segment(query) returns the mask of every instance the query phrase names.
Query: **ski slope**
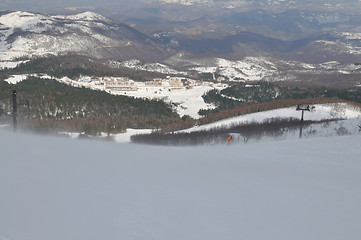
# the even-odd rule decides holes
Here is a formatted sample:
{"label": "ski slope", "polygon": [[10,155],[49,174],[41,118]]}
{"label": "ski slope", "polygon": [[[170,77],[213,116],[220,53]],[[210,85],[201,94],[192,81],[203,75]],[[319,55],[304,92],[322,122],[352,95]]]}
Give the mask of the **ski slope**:
{"label": "ski slope", "polygon": [[[220,128],[229,128],[235,125],[240,125],[250,123],[261,123],[267,120],[274,118],[286,119],[291,118],[301,119],[301,111],[296,111],[296,106],[293,107],[276,109],[275,110],[265,111],[249,114],[242,115],[222,120],[212,123],[199,126],[195,126],[189,129],[183,130],[180,132],[206,131],[211,129]],[[329,104],[319,104],[313,105],[314,107],[311,112],[305,111],[304,116],[304,120],[318,121],[322,120],[343,119],[357,119],[361,118],[361,109],[357,107],[350,105],[346,103],[331,103]]]}
{"label": "ski slope", "polygon": [[361,181],[361,136],[318,138],[277,142],[267,142],[227,146],[190,147],[186,148],[157,147],[89,141],[76,141],[67,139],[28,135],[0,130],[1,147],[0,170],[0,239],[15,240],[44,240],[85,239],[180,240],[189,239],[206,240],[213,239],[232,240],[236,239],[259,240],[264,239],[291,240],[321,240],[358,239],[361,234],[361,191],[359,185]]}

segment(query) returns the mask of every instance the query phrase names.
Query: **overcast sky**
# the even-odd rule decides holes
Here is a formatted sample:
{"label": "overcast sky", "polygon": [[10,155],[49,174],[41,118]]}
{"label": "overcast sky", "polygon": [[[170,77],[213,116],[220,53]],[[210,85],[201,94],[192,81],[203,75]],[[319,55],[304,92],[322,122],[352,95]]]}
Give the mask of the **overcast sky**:
{"label": "overcast sky", "polygon": [[[148,0],[30,0],[0,0],[0,10],[19,10],[51,14],[73,13],[75,9],[69,10],[70,7],[76,7],[77,12],[89,10],[97,12],[106,16],[113,16],[119,14],[130,14],[129,10],[132,10],[150,6],[143,3],[152,1]],[[347,8],[352,9],[358,8],[361,4],[360,0],[348,0],[347,2],[342,0],[293,0],[293,2],[297,2],[297,5],[302,8],[302,6],[308,6],[308,4],[318,4],[323,7],[325,2],[329,3],[334,6],[340,3],[344,7],[338,6],[337,9]],[[244,1],[259,2],[265,2],[266,0],[246,0]],[[213,0],[214,2],[223,1],[233,1],[231,0]],[[277,1],[281,2],[283,0],[273,0],[270,2]],[[155,2],[162,0],[151,0]],[[144,2],[141,4],[138,2]],[[292,0],[285,0],[288,1]]]}
{"label": "overcast sky", "polygon": [[69,7],[95,7],[99,8],[106,7],[115,3],[117,4],[124,3],[130,4],[135,2],[138,0],[127,1],[129,0],[34,0],[30,1],[26,0],[0,0],[0,10],[16,10],[33,11],[50,13],[55,12],[60,12],[64,11],[64,8]]}
{"label": "overcast sky", "polygon": [[[30,0],[0,0],[0,10],[19,10],[17,9],[26,10],[35,10],[42,11],[47,9],[51,9],[53,11],[59,11],[65,7],[84,6],[108,7],[114,4],[124,4],[128,5],[133,4],[140,1],[146,1],[144,0]],[[301,3],[345,3],[345,1],[341,0],[294,0],[294,2]],[[358,2],[361,0],[348,0],[347,2],[348,4]],[[212,0],[216,2],[219,1],[232,1],[230,0]],[[263,0],[252,0],[251,2],[265,1]],[[139,4],[136,6],[141,7]],[[150,2],[149,0],[145,2]],[[251,1],[251,0],[246,0],[247,1]],[[156,0],[153,1],[156,2]],[[204,2],[204,0],[201,1]]]}

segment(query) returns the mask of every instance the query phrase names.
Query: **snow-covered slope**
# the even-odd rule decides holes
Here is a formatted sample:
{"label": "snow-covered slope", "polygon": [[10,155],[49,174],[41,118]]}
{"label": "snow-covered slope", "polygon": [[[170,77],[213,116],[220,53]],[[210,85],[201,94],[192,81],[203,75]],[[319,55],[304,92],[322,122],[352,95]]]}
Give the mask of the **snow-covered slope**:
{"label": "snow-covered slope", "polygon": [[[208,73],[213,74],[214,80],[225,79],[232,81],[256,81],[260,80],[273,81],[296,80],[303,80],[302,74],[312,74],[321,76],[335,74],[335,75],[340,74],[348,75],[357,73],[360,69],[359,65],[352,63],[342,63],[335,61],[330,61],[317,64],[313,64],[297,61],[287,61],[270,57],[247,57],[236,60],[232,60],[216,57],[192,57],[188,54],[178,53],[164,60],[164,63],[174,68],[180,68],[188,71],[195,71],[199,73]],[[126,67],[136,69],[140,68],[130,64]],[[153,69],[157,71],[155,67],[149,66],[149,69]]]}
{"label": "snow-covered slope", "polygon": [[217,74],[225,77],[231,80],[245,80],[250,81],[257,80],[261,80],[267,76],[271,76],[273,74],[277,71],[275,64],[263,58],[248,57],[238,61],[233,61],[220,58],[217,58],[214,66],[206,67],[195,67],[190,70],[195,70],[199,72]]}
{"label": "snow-covered slope", "polygon": [[[301,119],[301,111],[296,111],[296,106],[294,107],[277,109],[273,110],[243,115],[222,120],[209,124],[202,125],[200,126],[196,126],[186,130],[182,130],[182,132],[203,131],[218,128],[231,128],[229,127],[250,123],[261,123],[265,121],[273,118],[286,119],[292,118]],[[331,103],[329,104],[318,104],[314,105],[314,109],[309,112],[305,110],[304,116],[304,120],[317,121],[323,120],[342,119],[361,119],[361,109],[357,107],[344,103]]]}
{"label": "snow-covered slope", "polygon": [[136,145],[122,145],[91,141],[82,141],[17,134],[1,131],[0,186],[0,238],[9,240],[122,239],[142,240],[146,239],[169,240],[195,239],[200,240],[218,239],[229,240],[239,239],[320,240],[358,239],[361,234],[361,194],[359,184],[361,180],[361,136],[314,139],[241,145],[188,148],[152,147]]}
{"label": "snow-covered slope", "polygon": [[203,57],[193,58],[186,54],[178,53],[163,61],[170,66],[178,68],[186,69],[189,71],[195,71],[201,73],[210,73],[215,76],[220,76],[228,79],[229,80],[246,80],[250,81],[255,80],[261,80],[266,77],[271,76],[278,71],[278,66],[277,62],[272,62],[273,59],[262,57],[248,57],[238,60],[228,60],[223,58],[213,57]]}
{"label": "snow-covered slope", "polygon": [[49,54],[55,55],[69,53],[74,53],[85,54],[99,58],[106,58],[111,57],[119,59],[127,59],[129,55],[143,59],[149,57],[157,57],[166,51],[158,45],[147,36],[124,24],[112,20],[92,12],[88,12],[72,15],[45,15],[18,11],[16,12],[10,12],[6,14],[0,15],[0,61],[10,61],[17,58],[39,56],[45,56]]}

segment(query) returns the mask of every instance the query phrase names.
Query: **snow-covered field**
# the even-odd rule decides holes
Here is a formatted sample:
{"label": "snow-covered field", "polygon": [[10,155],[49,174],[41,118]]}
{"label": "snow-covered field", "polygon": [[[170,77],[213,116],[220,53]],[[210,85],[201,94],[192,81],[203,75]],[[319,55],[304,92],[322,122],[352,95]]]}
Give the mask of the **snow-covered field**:
{"label": "snow-covered field", "polygon": [[169,240],[195,239],[200,240],[218,239],[229,240],[239,239],[256,240],[262,239],[293,240],[321,240],[358,239],[361,234],[361,191],[359,185],[361,181],[361,136],[353,136],[269,142],[221,146],[177,148],[119,144],[91,141],[76,141],[67,139],[28,135],[0,130],[1,149],[0,168],[0,239],[15,240],[114,239],[142,240],[146,239]]}
{"label": "snow-covered field", "polygon": [[20,63],[24,63],[28,61],[0,61],[0,70],[4,69],[5,68],[13,68],[17,67]]}
{"label": "snow-covered field", "polygon": [[[197,113],[201,109],[212,109],[216,107],[214,105],[205,103],[202,97],[203,94],[210,90],[217,88],[213,86],[207,85],[202,85],[200,86],[195,86],[190,89],[182,88],[183,89],[173,90],[169,91],[168,89],[161,87],[146,88],[146,87],[139,88],[138,91],[131,91],[113,92],[113,94],[116,94],[141,98],[157,99],[161,99],[166,102],[171,102],[177,104],[175,108],[177,112],[180,116],[188,115],[196,119],[201,116]],[[217,89],[222,89],[225,87],[221,86]]]}
{"label": "snow-covered field", "polygon": [[28,75],[13,75],[8,78],[4,80],[10,84],[16,84],[23,81],[27,79]]}

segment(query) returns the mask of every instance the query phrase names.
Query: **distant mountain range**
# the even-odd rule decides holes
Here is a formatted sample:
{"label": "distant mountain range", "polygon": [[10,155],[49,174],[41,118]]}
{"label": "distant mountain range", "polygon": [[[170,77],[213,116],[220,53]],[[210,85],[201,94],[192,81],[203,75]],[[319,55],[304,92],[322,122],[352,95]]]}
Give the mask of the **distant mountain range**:
{"label": "distant mountain range", "polygon": [[265,11],[259,11],[241,12],[209,18],[200,19],[190,22],[166,22],[161,24],[153,23],[145,17],[143,25],[137,19],[128,19],[135,28],[128,25],[92,12],[86,12],[70,15],[46,15],[18,11],[14,12],[5,12],[0,15],[0,61],[40,56],[74,53],[105,59],[124,60],[137,59],[151,61],[164,59],[179,51],[184,51],[195,55],[206,54],[238,59],[248,56],[274,57],[287,60],[297,60],[312,63],[320,63],[330,61],[355,62],[361,61],[361,35],[360,30],[361,15],[350,15],[335,13],[310,12],[292,10],[279,13],[272,13]]}
{"label": "distant mountain range", "polygon": [[164,10],[142,9],[151,15],[135,15],[144,17],[142,24],[140,19],[128,19],[129,25],[93,12],[85,12],[67,15],[47,15],[18,11],[0,12],[0,66],[8,66],[7,62],[25,61],[37,57],[55,56],[70,54],[82,55],[94,59],[98,59],[112,67],[121,67],[148,72],[158,72],[164,74],[177,74],[191,76],[195,73],[215,79],[238,80],[269,80],[274,81],[320,79],[324,82],[332,76],[332,80],[337,84],[340,74],[353,85],[360,85],[359,77],[361,61],[361,15],[332,12],[289,10],[276,13],[262,10],[255,10],[244,12],[233,10],[216,14],[213,18],[207,13],[199,18],[173,22],[171,15],[159,23],[151,23],[150,18],[155,15],[165,18]]}

